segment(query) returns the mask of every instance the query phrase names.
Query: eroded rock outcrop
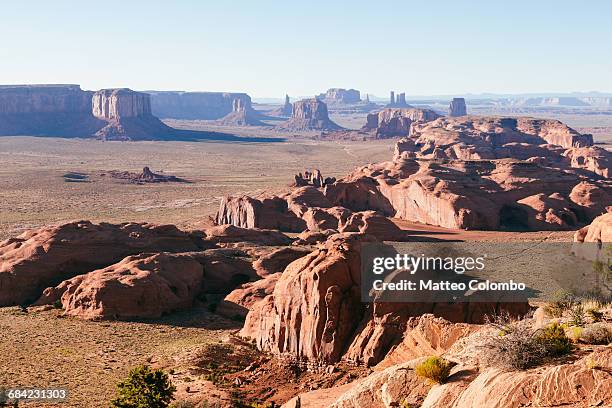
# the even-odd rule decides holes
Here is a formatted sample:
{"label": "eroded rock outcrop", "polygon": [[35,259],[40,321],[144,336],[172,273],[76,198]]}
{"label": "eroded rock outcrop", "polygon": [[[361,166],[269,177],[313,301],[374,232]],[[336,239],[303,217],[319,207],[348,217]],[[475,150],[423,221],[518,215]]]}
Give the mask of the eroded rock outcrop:
{"label": "eroded rock outcrop", "polygon": [[129,89],[124,88],[120,89],[106,89],[98,91],[93,95],[92,102],[93,116],[108,123],[95,133],[96,137],[107,140],[141,140],[167,136],[173,131],[152,114],[149,94],[133,91]]}
{"label": "eroded rock outcrop", "polygon": [[441,116],[429,109],[420,109],[414,108],[408,109],[388,108],[379,112],[368,114],[366,124],[362,130],[375,131],[378,138],[401,136],[406,136],[411,134],[412,124],[416,122],[426,122],[433,121]]}
{"label": "eroded rock outcrop", "polygon": [[[585,354],[583,357],[562,362],[550,366],[522,371],[504,372],[498,369],[487,369],[475,375],[464,375],[462,380],[451,381],[446,384],[434,386],[429,393],[421,406],[427,408],[451,407],[455,408],[468,407],[503,407],[516,408],[528,405],[544,407],[566,406],[570,407],[591,406],[607,406],[612,404],[612,384],[609,371],[612,367],[612,349],[607,347]],[[600,369],[589,368],[589,361],[601,365]],[[469,372],[466,367],[458,366],[454,372],[463,370]]]}
{"label": "eroded rock outcrop", "polygon": [[188,255],[159,254],[143,254],[128,257],[116,264],[78,276],[60,285],[65,290],[61,296],[61,303],[66,315],[92,320],[112,319],[153,318],[159,317],[166,313],[191,307],[196,296],[200,293],[204,274],[202,265]]}
{"label": "eroded rock outcrop", "polygon": [[102,223],[97,225],[85,220],[71,223],[29,231],[17,237],[0,242],[0,306],[17,305],[31,302],[37,299],[45,288],[55,286],[64,280],[117,262],[127,256],[147,252],[181,252],[198,250],[200,247],[195,238],[171,225],[159,225],[130,223],[117,225]]}
{"label": "eroded rock outcrop", "polygon": [[316,169],[312,171],[305,171],[304,174],[300,173],[295,175],[294,178],[295,180],[293,185],[297,187],[305,186],[324,187],[325,185],[332,184],[337,180],[333,177],[329,177],[323,178],[320,170]]}
{"label": "eroded rock outcrop", "polygon": [[329,119],[327,104],[316,98],[294,102],[291,118],[279,126],[282,128],[292,130],[339,130],[341,127]]}
{"label": "eroded rock outcrop", "polygon": [[574,237],[574,242],[589,243],[612,243],[612,208],[611,211],[605,214],[601,215],[594,219],[590,225],[584,227],[577,231]]}
{"label": "eroded rock outcrop", "polygon": [[155,173],[151,171],[149,167],[144,167],[142,172],[138,173],[125,171],[110,171],[108,174],[113,178],[137,184],[154,183],[177,182],[188,182],[185,180],[175,176]]}
{"label": "eroded rock outcrop", "polygon": [[[485,315],[504,310],[517,315],[526,313],[529,308],[526,302],[507,303],[493,299],[487,303],[392,303],[376,302],[368,304],[361,303],[361,253],[363,245],[379,242],[372,237],[358,233],[334,234],[313,252],[289,264],[276,283],[274,291],[257,302],[248,314],[241,335],[253,339],[260,349],[270,351],[283,358],[314,366],[337,362],[344,359],[356,364],[373,365],[381,361],[393,347],[397,345],[407,331],[416,339],[417,317],[425,313],[432,313],[456,322],[482,322]],[[431,347],[444,345],[431,338]],[[448,338],[444,344],[450,344],[459,337]]]}

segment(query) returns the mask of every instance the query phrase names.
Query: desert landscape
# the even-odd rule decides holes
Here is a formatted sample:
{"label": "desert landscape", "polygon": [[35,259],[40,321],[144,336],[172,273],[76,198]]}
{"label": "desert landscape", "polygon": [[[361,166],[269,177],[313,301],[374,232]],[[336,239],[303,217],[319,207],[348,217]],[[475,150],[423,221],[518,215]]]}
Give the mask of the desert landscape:
{"label": "desert landscape", "polygon": [[[3,38],[11,38],[1,52],[7,68],[0,85],[0,407],[245,408],[427,408],[612,407],[612,94],[606,69],[612,62],[595,47],[609,32],[604,11],[587,14],[586,7],[557,7],[553,26],[550,7],[525,3],[520,14],[485,3],[466,12],[449,3],[435,8],[399,3],[369,11],[327,3],[317,7],[202,4],[111,4],[99,9],[88,5],[7,5]],[[41,36],[25,33],[19,23],[25,14]],[[507,21],[521,22],[524,32],[507,31]],[[578,22],[580,27],[571,37],[559,29]],[[118,28],[101,30],[94,18]],[[560,58],[571,50],[573,61]]]}

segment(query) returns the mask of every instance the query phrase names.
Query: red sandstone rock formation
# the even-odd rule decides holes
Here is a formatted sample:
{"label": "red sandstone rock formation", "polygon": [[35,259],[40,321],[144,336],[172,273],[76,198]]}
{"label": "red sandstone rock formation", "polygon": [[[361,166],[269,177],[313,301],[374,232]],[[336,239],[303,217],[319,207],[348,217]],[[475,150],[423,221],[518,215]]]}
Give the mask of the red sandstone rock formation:
{"label": "red sandstone rock formation", "polygon": [[574,167],[567,157],[571,152],[594,149],[590,147],[568,149],[548,142],[562,143],[568,146],[589,142],[589,138],[579,134],[559,122],[530,119],[494,118],[468,116],[460,118],[440,118],[428,123],[414,122],[411,126],[414,134],[396,143],[393,161],[365,166],[342,179],[322,185],[318,175],[296,177],[296,185],[313,184],[280,196],[226,198],[222,201],[216,220],[217,224],[231,224],[243,227],[275,228],[293,232],[335,230],[355,212],[374,210],[383,215],[455,229],[554,230],[574,229],[590,221],[611,205],[612,187],[601,175],[606,164],[607,153],[599,155],[597,165],[587,165],[582,161]]}
{"label": "red sandstone rock formation", "polygon": [[152,172],[149,167],[144,167],[142,173],[136,173],[124,171],[110,171],[109,174],[112,178],[123,180],[133,183],[138,184],[153,183],[176,182],[188,182],[185,180],[171,175],[167,175],[155,173]]}
{"label": "red sandstone rock formation", "polygon": [[[474,375],[474,367],[457,366],[453,372],[463,371],[466,375],[462,380],[434,386],[428,394],[421,407],[426,408],[451,407],[520,407],[528,405],[543,407],[566,406],[570,407],[593,406],[612,406],[612,389],[609,371],[611,369],[612,349],[608,347],[598,349],[579,358],[558,362],[553,365],[521,371],[504,372],[498,369],[486,369]],[[599,363],[603,369],[589,369],[589,361]]]}
{"label": "red sandstone rock formation", "polygon": [[328,184],[332,184],[337,180],[333,177],[324,178],[321,174],[320,170],[316,169],[313,172],[305,171],[304,174],[300,173],[295,175],[294,178],[295,180],[293,186],[297,187],[306,186],[323,187]]}
{"label": "red sandstone rock formation", "polygon": [[0,243],[0,306],[23,304],[34,301],[46,287],[54,286],[64,280],[117,262],[127,256],[147,252],[177,252],[194,251],[199,249],[195,238],[171,225],[161,226],[131,223],[116,225],[102,223],[97,225],[87,221],[80,221],[71,223],[29,231],[16,238],[11,238]]}
{"label": "red sandstone rock formation", "polygon": [[105,89],[97,92],[93,95],[92,102],[93,116],[108,123],[105,127],[96,132],[96,137],[107,140],[135,140],[152,139],[156,137],[165,136],[171,133],[171,129],[151,114],[150,95],[145,93],[136,92],[129,89]]}
{"label": "red sandstone rock formation", "polygon": [[284,247],[277,249],[276,248],[264,254],[259,255],[253,265],[253,267],[258,276],[266,278],[264,277],[278,273],[283,272],[287,265],[295,260],[307,255],[312,251],[295,245],[290,247]]}
{"label": "red sandstone rock formation", "polygon": [[197,294],[200,293],[204,274],[202,265],[189,256],[168,254],[143,254],[128,257],[116,264],[78,276],[63,284],[65,291],[60,298],[66,315],[92,320],[111,319],[153,318],[159,317],[166,313],[191,307]]}
{"label": "red sandstone rock formation", "polygon": [[366,124],[362,129],[368,131],[375,130],[377,138],[393,137],[398,136],[406,136],[411,134],[411,128],[413,123],[422,122],[422,123],[432,121],[441,116],[431,110],[425,109],[409,108],[411,109],[388,108],[376,113],[368,114]]}
{"label": "red sandstone rock formation", "polygon": [[577,231],[574,237],[574,241],[578,242],[605,243],[612,243],[612,211],[595,218],[591,224]]}
{"label": "red sandstone rock formation", "polygon": [[234,290],[225,297],[223,301],[218,304],[216,312],[229,318],[234,318],[238,317],[242,319],[246,318],[248,313],[256,304],[267,296],[272,294],[275,286],[281,275],[281,272],[267,276],[263,279],[253,282],[246,283]]}
{"label": "red sandstone rock formation", "polygon": [[602,148],[594,146],[589,147],[573,148],[565,150],[564,155],[570,161],[570,166],[574,168],[584,169],[599,175],[603,177],[608,178],[612,176],[612,152]]}
{"label": "red sandstone rock formation", "polygon": [[307,99],[296,102],[293,105],[293,110],[291,118],[279,126],[282,128],[292,130],[337,130],[342,128],[329,119],[327,107],[325,103],[316,98],[312,99]]}
{"label": "red sandstone rock formation", "polygon": [[452,117],[458,117],[467,115],[467,110],[465,100],[464,98],[453,98],[449,106],[449,116]]}
{"label": "red sandstone rock formation", "polygon": [[272,293],[255,303],[247,316],[241,335],[255,340],[259,348],[298,361],[306,361],[314,365],[338,362],[342,358],[360,364],[373,365],[382,360],[390,349],[397,344],[409,326],[410,318],[426,313],[433,313],[453,321],[481,322],[485,314],[503,310],[518,314],[528,311],[527,302],[507,304],[493,300],[489,303],[459,303],[455,304],[417,303],[377,303],[367,306],[361,302],[360,284],[361,280],[361,245],[377,241],[363,234],[338,234],[332,236],[317,250],[289,264],[278,280]]}

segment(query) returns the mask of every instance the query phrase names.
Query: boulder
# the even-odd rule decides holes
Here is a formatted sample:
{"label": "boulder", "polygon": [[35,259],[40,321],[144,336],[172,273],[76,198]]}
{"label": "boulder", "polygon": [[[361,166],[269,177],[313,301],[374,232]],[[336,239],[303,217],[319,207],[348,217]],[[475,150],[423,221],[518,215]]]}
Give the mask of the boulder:
{"label": "boulder", "polygon": [[374,211],[366,211],[354,213],[349,217],[340,223],[338,227],[338,232],[357,232],[373,236],[382,241],[400,241],[407,237],[407,234],[386,217]]}
{"label": "boulder", "polygon": [[78,276],[61,285],[65,290],[61,297],[61,302],[66,315],[90,320],[111,319],[156,318],[166,313],[191,307],[196,296],[200,293],[204,274],[202,265],[191,257],[179,254],[142,254],[128,257],[116,264]]}
{"label": "boulder", "polygon": [[281,272],[292,262],[312,252],[308,249],[293,245],[289,247],[278,248],[261,255],[253,262],[253,266],[258,276],[263,277]]}
{"label": "boulder", "polygon": [[606,206],[612,206],[612,197],[607,190],[591,182],[583,181],[574,186],[570,193],[569,198],[574,205],[576,214],[581,222],[587,222],[606,212]]}
{"label": "boulder", "polygon": [[17,237],[0,242],[0,306],[26,304],[37,299],[45,288],[56,285],[67,279],[117,262],[127,256],[147,252],[174,252],[197,251],[200,247],[194,237],[170,225],[160,225],[129,223],[116,225],[104,223],[94,224],[88,221],[80,221],[28,231]]}
{"label": "boulder", "polygon": [[582,228],[575,233],[574,238],[574,242],[608,243],[612,243],[612,211],[595,218],[591,224]]}

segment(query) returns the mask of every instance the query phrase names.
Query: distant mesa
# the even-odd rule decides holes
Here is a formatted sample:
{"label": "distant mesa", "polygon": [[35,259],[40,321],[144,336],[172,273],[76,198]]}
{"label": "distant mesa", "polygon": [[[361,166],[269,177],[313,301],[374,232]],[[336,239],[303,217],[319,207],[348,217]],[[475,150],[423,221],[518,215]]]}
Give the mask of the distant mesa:
{"label": "distant mesa", "polygon": [[328,104],[355,104],[361,102],[360,91],[353,89],[333,88],[329,88],[326,92],[319,95],[318,98]]}
{"label": "distant mesa", "polygon": [[149,95],[126,89],[106,89],[96,92],[84,91],[77,85],[23,85],[21,86],[0,86],[0,135],[23,135],[73,137],[95,137],[107,140],[128,140],[149,139],[168,134],[172,130],[151,114]]}
{"label": "distant mesa", "polygon": [[292,114],[293,110],[293,106],[290,101],[289,95],[285,95],[285,101],[283,105],[277,109],[270,112],[270,115],[278,117],[290,117]]}
{"label": "distant mesa", "polygon": [[291,118],[279,126],[279,128],[291,130],[338,130],[343,129],[338,125],[329,119],[327,105],[317,98],[300,100],[293,104],[293,110]]}
{"label": "distant mesa", "polygon": [[245,93],[203,92],[163,91],[147,91],[151,96],[151,107],[153,115],[163,119],[206,120],[218,120],[234,112],[236,99],[241,100],[244,106],[251,105],[251,97]]}
{"label": "distant mesa", "polygon": [[187,180],[170,175],[157,174],[152,172],[149,167],[144,167],[142,172],[138,173],[125,171],[111,171],[108,173],[112,178],[121,180],[137,184],[153,183],[176,182],[180,182],[184,183],[188,181]]}
{"label": "distant mesa", "polygon": [[170,134],[173,130],[161,122],[157,117],[153,116],[151,112],[150,95],[125,88],[120,89],[106,89],[96,92],[93,96],[92,102],[93,116],[108,123],[94,135],[98,138],[106,140],[129,140],[148,139]]}
{"label": "distant mesa", "polygon": [[465,100],[464,98],[453,98],[449,106],[449,116],[451,117],[455,117],[466,116],[467,114],[467,110]]}
{"label": "distant mesa", "polygon": [[395,107],[404,108],[410,108],[411,106],[406,102],[405,93],[399,93],[396,98],[395,92],[394,91],[390,91],[390,95],[389,102],[386,106],[386,107],[391,108]]}
{"label": "distant mesa", "polygon": [[21,135],[74,137],[89,137],[106,125],[105,121],[96,118],[92,113],[92,102],[93,92],[84,91],[77,85],[5,85],[0,87],[0,136]]}
{"label": "distant mesa", "polygon": [[219,124],[233,126],[266,126],[266,124],[261,121],[262,116],[252,108],[251,98],[247,95],[243,95],[234,99],[232,103],[232,112],[217,121]]}

